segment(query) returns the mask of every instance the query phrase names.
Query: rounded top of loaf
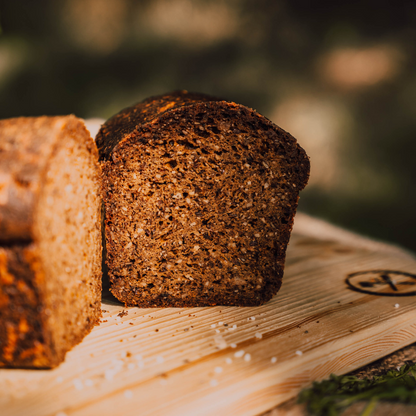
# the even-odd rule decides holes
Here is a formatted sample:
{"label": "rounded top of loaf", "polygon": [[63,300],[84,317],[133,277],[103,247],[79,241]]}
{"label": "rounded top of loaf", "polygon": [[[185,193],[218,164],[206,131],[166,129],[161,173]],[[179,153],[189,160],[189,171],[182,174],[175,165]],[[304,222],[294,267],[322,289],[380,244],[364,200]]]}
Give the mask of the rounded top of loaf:
{"label": "rounded top of loaf", "polygon": [[183,90],[149,98],[137,104],[122,110],[108,120],[101,128],[96,137],[96,143],[99,153],[100,162],[111,161],[117,159],[115,155],[124,145],[128,146],[129,138],[143,131],[145,137],[150,137],[148,129],[154,132],[170,118],[193,117],[201,113],[209,113],[222,108],[227,109],[233,117],[253,118],[263,126],[265,133],[270,140],[281,142],[288,151],[287,153],[293,155],[293,159],[302,164],[302,177],[299,184],[299,190],[303,189],[306,185],[309,177],[310,163],[305,151],[290,134],[251,108],[229,101],[220,98],[198,93],[194,93]]}
{"label": "rounded top of loaf", "polygon": [[72,115],[62,116],[23,117],[0,120],[0,243],[8,243],[18,241],[30,241],[34,239],[33,230],[34,212],[36,204],[48,166],[49,162],[60,143],[69,135],[85,143],[89,151],[98,159],[98,155],[96,147],[82,120]]}

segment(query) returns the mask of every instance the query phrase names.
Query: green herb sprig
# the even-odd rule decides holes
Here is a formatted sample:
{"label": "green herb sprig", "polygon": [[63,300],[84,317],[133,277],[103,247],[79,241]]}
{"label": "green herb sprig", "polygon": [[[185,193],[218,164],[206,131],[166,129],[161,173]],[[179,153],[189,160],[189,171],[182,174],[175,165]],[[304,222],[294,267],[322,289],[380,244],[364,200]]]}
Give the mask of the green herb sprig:
{"label": "green herb sprig", "polygon": [[359,401],[370,401],[360,416],[369,416],[376,405],[378,401],[389,401],[416,404],[416,364],[409,361],[397,370],[390,370],[385,375],[375,376],[371,379],[360,379],[354,376],[339,376],[332,374],[328,380],[324,380],[320,382],[314,382],[311,388],[301,391],[297,401],[300,403],[306,403],[308,410],[312,415],[327,416],[338,416],[340,412],[353,403]]}

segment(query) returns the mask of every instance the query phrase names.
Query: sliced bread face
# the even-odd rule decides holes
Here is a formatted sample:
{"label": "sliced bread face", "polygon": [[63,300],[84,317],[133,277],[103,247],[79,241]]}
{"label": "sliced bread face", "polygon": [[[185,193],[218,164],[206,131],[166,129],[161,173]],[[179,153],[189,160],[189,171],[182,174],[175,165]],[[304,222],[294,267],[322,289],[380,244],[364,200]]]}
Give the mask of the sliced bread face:
{"label": "sliced bread face", "polygon": [[73,116],[59,117],[19,118],[0,121],[0,178],[3,178],[0,190],[0,366],[13,367],[54,367],[64,360],[66,352],[82,340],[98,321],[101,315],[101,262],[102,254],[101,231],[101,205],[99,191],[99,178],[100,174],[97,149],[82,121]]}
{"label": "sliced bread face", "polygon": [[298,193],[306,185],[309,174],[309,158],[293,137],[253,110],[237,104],[185,92],[151,98],[116,115],[103,126],[97,137],[102,167],[102,193],[105,205],[105,235],[108,267],[112,293],[127,305],[137,305],[141,307],[166,306],[174,307],[220,305],[250,306],[259,305],[269,300],[281,287],[285,256],[298,200]]}

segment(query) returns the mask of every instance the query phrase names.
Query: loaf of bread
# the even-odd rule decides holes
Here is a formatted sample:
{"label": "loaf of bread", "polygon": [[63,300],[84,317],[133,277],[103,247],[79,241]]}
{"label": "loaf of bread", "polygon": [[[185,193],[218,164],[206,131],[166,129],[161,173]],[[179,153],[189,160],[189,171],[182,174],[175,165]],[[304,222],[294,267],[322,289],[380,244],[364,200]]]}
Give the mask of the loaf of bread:
{"label": "loaf of bread", "polygon": [[0,367],[51,368],[64,361],[65,353],[82,339],[98,321],[101,315],[101,266],[102,254],[101,231],[101,205],[99,191],[99,175],[98,152],[82,120],[72,116],[59,117],[19,118],[0,121]]}
{"label": "loaf of bread", "polygon": [[203,95],[183,91],[148,99],[115,115],[103,125],[96,138],[102,169],[102,194],[105,206],[105,236],[108,268],[112,293],[127,305],[145,307],[166,306],[173,307],[221,305],[255,306],[268,301],[281,287],[285,256],[300,191],[305,187],[309,176],[309,158],[293,137],[256,112],[244,106]]}

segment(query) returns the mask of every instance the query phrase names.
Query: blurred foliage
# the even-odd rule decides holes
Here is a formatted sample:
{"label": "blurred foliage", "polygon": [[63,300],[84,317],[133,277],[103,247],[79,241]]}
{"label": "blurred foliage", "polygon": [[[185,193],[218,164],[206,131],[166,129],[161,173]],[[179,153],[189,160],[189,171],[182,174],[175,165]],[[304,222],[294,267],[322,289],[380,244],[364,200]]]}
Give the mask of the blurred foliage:
{"label": "blurred foliage", "polygon": [[400,244],[416,251],[416,193],[414,187],[416,176],[416,71],[416,2],[382,1],[226,0],[0,0],[0,118],[46,114],[50,115],[73,113],[81,117],[108,117],[125,107],[150,96],[178,89],[186,89],[225,97],[256,109],[295,135],[311,156],[312,170],[311,183],[302,194],[300,204],[302,210],[368,235]]}

